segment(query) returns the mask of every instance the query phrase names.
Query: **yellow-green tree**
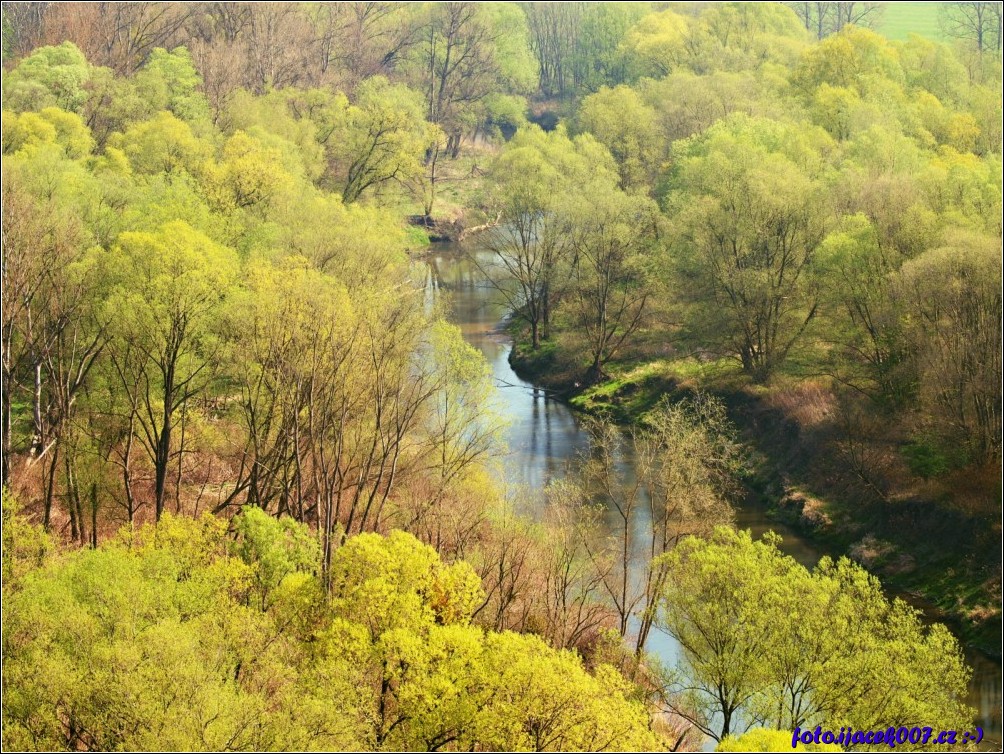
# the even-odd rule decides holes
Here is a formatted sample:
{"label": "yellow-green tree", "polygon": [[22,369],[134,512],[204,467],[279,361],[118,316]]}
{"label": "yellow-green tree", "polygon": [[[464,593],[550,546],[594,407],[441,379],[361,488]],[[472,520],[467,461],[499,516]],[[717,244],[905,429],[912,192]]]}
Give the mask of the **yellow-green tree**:
{"label": "yellow-green tree", "polygon": [[758,725],[782,729],[819,725],[865,729],[913,724],[922,718],[942,727],[964,726],[971,713],[962,701],[969,673],[956,640],[943,625],[922,626],[917,612],[901,601],[888,602],[877,580],[845,558],[836,563],[825,557],[811,573],[777,549],[776,540],[753,541],[749,533],[718,528],[709,541],[690,537],[665,556],[667,575],[660,601],[660,625],[680,642],[683,655],[670,682],[671,706],[716,741]]}
{"label": "yellow-green tree", "polygon": [[650,185],[666,157],[666,146],[659,129],[655,110],[644,102],[641,96],[633,89],[622,85],[612,89],[603,88],[583,100],[578,115],[579,126],[591,134],[608,149],[618,164],[621,188],[627,191],[643,190]]}
{"label": "yellow-green tree", "polygon": [[691,327],[706,342],[739,359],[744,371],[757,381],[766,381],[785,360],[819,310],[812,272],[813,259],[827,220],[821,201],[820,174],[824,165],[820,152],[828,148],[828,137],[815,130],[734,115],[681,145],[677,162],[670,171],[668,205],[676,221],[679,280],[685,299],[692,303]]}
{"label": "yellow-green tree", "polygon": [[237,260],[234,252],[211,241],[182,221],[175,221],[152,233],[129,232],[121,234],[116,245],[103,256],[102,268],[108,288],[106,305],[113,314],[111,357],[123,391],[132,396],[131,404],[138,407],[136,420],[141,430],[140,439],[155,469],[154,503],[158,519],[162,513],[166,497],[168,464],[178,451],[172,441],[176,418],[193,397],[206,390],[218,365],[218,313],[237,273]]}
{"label": "yellow-green tree", "polygon": [[1001,354],[998,346],[1002,335],[1002,318],[1000,241],[980,234],[958,231],[949,234],[944,246],[930,251],[904,265],[896,282],[896,299],[901,302],[910,328],[910,340],[918,358],[919,392],[926,411],[926,421],[933,424],[944,442],[964,446],[971,460],[982,463],[999,459],[1001,452]]}

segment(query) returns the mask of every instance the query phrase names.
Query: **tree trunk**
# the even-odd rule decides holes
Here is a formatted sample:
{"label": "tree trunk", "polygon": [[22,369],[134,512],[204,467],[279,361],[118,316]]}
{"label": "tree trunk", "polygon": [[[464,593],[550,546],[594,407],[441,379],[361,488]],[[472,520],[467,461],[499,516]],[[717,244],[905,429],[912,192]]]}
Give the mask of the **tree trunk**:
{"label": "tree trunk", "polygon": [[97,549],[97,520],[98,500],[97,483],[92,481],[90,489],[91,523],[91,549]]}
{"label": "tree trunk", "polygon": [[123,483],[126,500],[127,515],[129,524],[133,523],[135,512],[135,500],[132,489],[131,468],[131,453],[134,440],[134,433],[135,411],[130,417],[129,432],[126,441],[126,445],[123,457]]}
{"label": "tree trunk", "polygon": [[8,379],[5,371],[4,380],[2,402],[3,418],[2,441],[2,479],[0,483],[5,486],[9,482],[11,464],[10,459],[12,447],[12,411],[10,395],[11,380]]}
{"label": "tree trunk", "polygon": [[603,381],[606,377],[603,371],[599,356],[600,355],[596,355],[592,363],[586,372],[583,379],[583,383],[585,387],[590,387],[598,384]]}
{"label": "tree trunk", "polygon": [[46,489],[44,501],[43,522],[44,529],[48,532],[50,525],[52,503],[54,492],[54,482],[59,453],[58,445],[53,448],[48,471],[48,477],[46,481]]}
{"label": "tree trunk", "polygon": [[171,417],[169,411],[165,408],[164,417],[164,424],[158,439],[155,456],[155,520],[159,521],[163,511],[165,497],[166,479],[168,470],[171,436]]}
{"label": "tree trunk", "polygon": [[42,366],[40,361],[34,365],[33,417],[34,431],[32,454],[36,457],[40,457],[44,449],[44,440],[42,420],[42,383],[41,372]]}

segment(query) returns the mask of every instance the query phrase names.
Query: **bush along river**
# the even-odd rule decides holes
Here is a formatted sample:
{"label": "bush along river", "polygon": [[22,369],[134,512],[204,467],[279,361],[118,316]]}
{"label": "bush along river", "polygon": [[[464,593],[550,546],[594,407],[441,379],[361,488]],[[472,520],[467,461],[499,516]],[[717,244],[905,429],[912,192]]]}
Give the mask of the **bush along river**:
{"label": "bush along river", "polygon": [[[501,326],[506,310],[482,271],[492,264],[492,252],[466,246],[467,252],[477,256],[477,265],[456,244],[436,244],[425,257],[428,293],[431,297],[448,296],[451,321],[460,328],[464,339],[480,351],[490,365],[497,392],[496,408],[507,421],[509,452],[503,463],[505,483],[531,492],[543,490],[550,481],[562,478],[589,449],[591,439],[574,412],[563,402],[549,396],[545,390],[520,378],[509,364],[511,341]],[[981,748],[997,749],[1002,739],[1001,719],[1002,677],[1000,665],[982,652],[967,647],[966,660],[973,669],[967,702],[977,710],[977,723],[986,732]],[[752,497],[736,509],[736,525],[758,537],[771,529],[782,537],[781,549],[803,565],[812,568],[827,553],[793,529],[768,517],[766,509]],[[679,645],[666,634],[654,629],[645,648],[669,666],[677,663]],[[889,597],[901,597],[929,615],[929,609],[910,595],[889,592]],[[637,537],[635,559],[640,565],[647,555],[641,537]],[[622,460],[630,474],[631,457]]]}

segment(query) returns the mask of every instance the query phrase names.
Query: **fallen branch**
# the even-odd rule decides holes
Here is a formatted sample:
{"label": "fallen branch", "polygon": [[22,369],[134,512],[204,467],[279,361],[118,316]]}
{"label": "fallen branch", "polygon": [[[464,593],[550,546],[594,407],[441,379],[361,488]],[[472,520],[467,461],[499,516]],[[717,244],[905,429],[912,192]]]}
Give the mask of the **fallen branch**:
{"label": "fallen branch", "polygon": [[545,396],[559,396],[563,395],[560,391],[530,384],[516,384],[496,377],[496,387],[503,388],[514,388],[526,390],[531,392],[535,395],[539,393]]}
{"label": "fallen branch", "polygon": [[490,222],[468,228],[463,229],[458,236],[457,240],[461,241],[468,236],[490,229],[499,225],[501,220],[501,212],[499,212],[495,220]]}

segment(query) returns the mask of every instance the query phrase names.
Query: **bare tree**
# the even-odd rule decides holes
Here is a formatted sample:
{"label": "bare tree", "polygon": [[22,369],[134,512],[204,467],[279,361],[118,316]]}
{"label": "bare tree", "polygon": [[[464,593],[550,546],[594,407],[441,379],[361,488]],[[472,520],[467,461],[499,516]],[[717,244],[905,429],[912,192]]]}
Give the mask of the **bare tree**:
{"label": "bare tree", "polygon": [[640,624],[636,641],[636,652],[641,655],[656,617],[657,602],[667,576],[665,561],[656,559],[676,546],[685,535],[707,536],[719,525],[732,524],[733,512],[729,501],[738,492],[737,475],[742,465],[739,445],[721,402],[699,393],[695,398],[675,403],[665,400],[647,415],[645,427],[634,435],[635,462],[638,475],[644,486],[644,497],[648,506],[647,563],[644,569],[643,606],[639,613]]}
{"label": "bare tree", "polygon": [[953,2],[943,4],[941,19],[942,28],[947,35],[973,45],[981,55],[987,51],[1001,52],[1002,28],[1002,6],[1000,2]]}
{"label": "bare tree", "polygon": [[604,579],[608,575],[606,565],[598,562],[590,554],[590,548],[597,538],[600,527],[601,511],[599,507],[586,504],[581,488],[566,482],[554,482],[547,490],[548,507],[545,522],[547,529],[547,545],[544,561],[542,603],[545,614],[549,641],[556,647],[574,648],[607,623],[608,611],[604,599]]}
{"label": "bare tree", "polygon": [[7,51],[11,57],[16,59],[29,54],[32,50],[41,45],[45,35],[45,23],[49,2],[4,2],[3,7],[3,17],[9,25],[11,37]]}
{"label": "bare tree", "polygon": [[602,576],[603,587],[615,611],[620,635],[626,638],[630,622],[645,598],[635,579],[637,547],[637,525],[645,505],[643,479],[631,471],[627,461],[631,448],[630,438],[611,421],[595,420],[590,423],[591,446],[588,457],[580,471],[584,489],[594,492],[596,503],[608,508],[613,524],[613,534],[608,540],[593,544],[589,554],[594,566]]}
{"label": "bare tree", "polygon": [[558,268],[568,249],[567,238],[560,233],[558,227],[541,213],[519,212],[508,216],[500,214],[504,222],[491,229],[485,236],[485,246],[493,252],[498,265],[485,265],[475,255],[471,257],[486,278],[504,299],[511,312],[527,322],[531,330],[531,345],[536,350],[548,335],[551,315],[553,309]]}
{"label": "bare tree", "polygon": [[246,35],[248,57],[245,80],[252,90],[259,93],[274,89],[295,85],[307,78],[307,62],[316,43],[310,23],[301,6],[282,2],[269,3],[252,3]]}
{"label": "bare tree", "polygon": [[433,7],[430,20],[423,29],[421,38],[422,84],[426,100],[427,120],[440,126],[448,136],[446,151],[452,158],[457,156],[465,125],[464,116],[466,110],[480,102],[492,92],[500,74],[499,64],[495,56],[494,42],[498,33],[481,19],[478,4],[469,2],[444,2]]}
{"label": "bare tree", "polygon": [[542,93],[549,96],[563,96],[570,91],[573,81],[573,56],[580,31],[584,4],[576,2],[528,2],[523,4],[530,33],[530,44],[539,64],[539,88]]}
{"label": "bare tree", "polygon": [[840,31],[847,25],[871,27],[880,19],[884,4],[879,2],[786,2],[785,4],[795,12],[807,30],[813,33],[820,40],[829,35]]}
{"label": "bare tree", "polygon": [[591,362],[585,378],[586,384],[593,384],[603,379],[603,366],[618,354],[642,324],[650,296],[650,290],[643,266],[644,252],[655,238],[655,220],[657,212],[653,203],[615,191],[601,193],[585,205],[586,212],[573,221],[571,231],[576,261],[574,274],[576,283],[572,294],[577,303],[578,319],[586,336]]}
{"label": "bare tree", "polygon": [[141,67],[155,47],[169,48],[182,42],[182,32],[196,7],[185,3],[155,2],[95,2],[97,3],[52,4],[47,11],[45,21],[45,39],[51,43],[58,43],[68,39],[77,44],[90,63],[109,67],[119,74],[131,74]]}
{"label": "bare tree", "polygon": [[32,464],[48,454],[44,483],[45,488],[43,523],[48,527],[61,447],[76,402],[105,343],[105,330],[94,318],[93,280],[79,272],[73,263],[79,259],[77,228],[72,220],[61,219],[55,209],[29,197],[19,187],[15,177],[5,173],[3,225],[3,275],[5,290],[3,300],[3,483],[9,481],[13,448],[12,399],[19,392],[30,394],[32,425],[30,455]]}
{"label": "bare tree", "polygon": [[420,25],[412,22],[406,4],[393,2],[328,2],[319,4],[315,15],[319,36],[318,52],[321,77],[326,77],[329,71],[340,74],[344,88],[350,92],[362,81],[371,76],[390,73],[400,58],[418,39]]}

